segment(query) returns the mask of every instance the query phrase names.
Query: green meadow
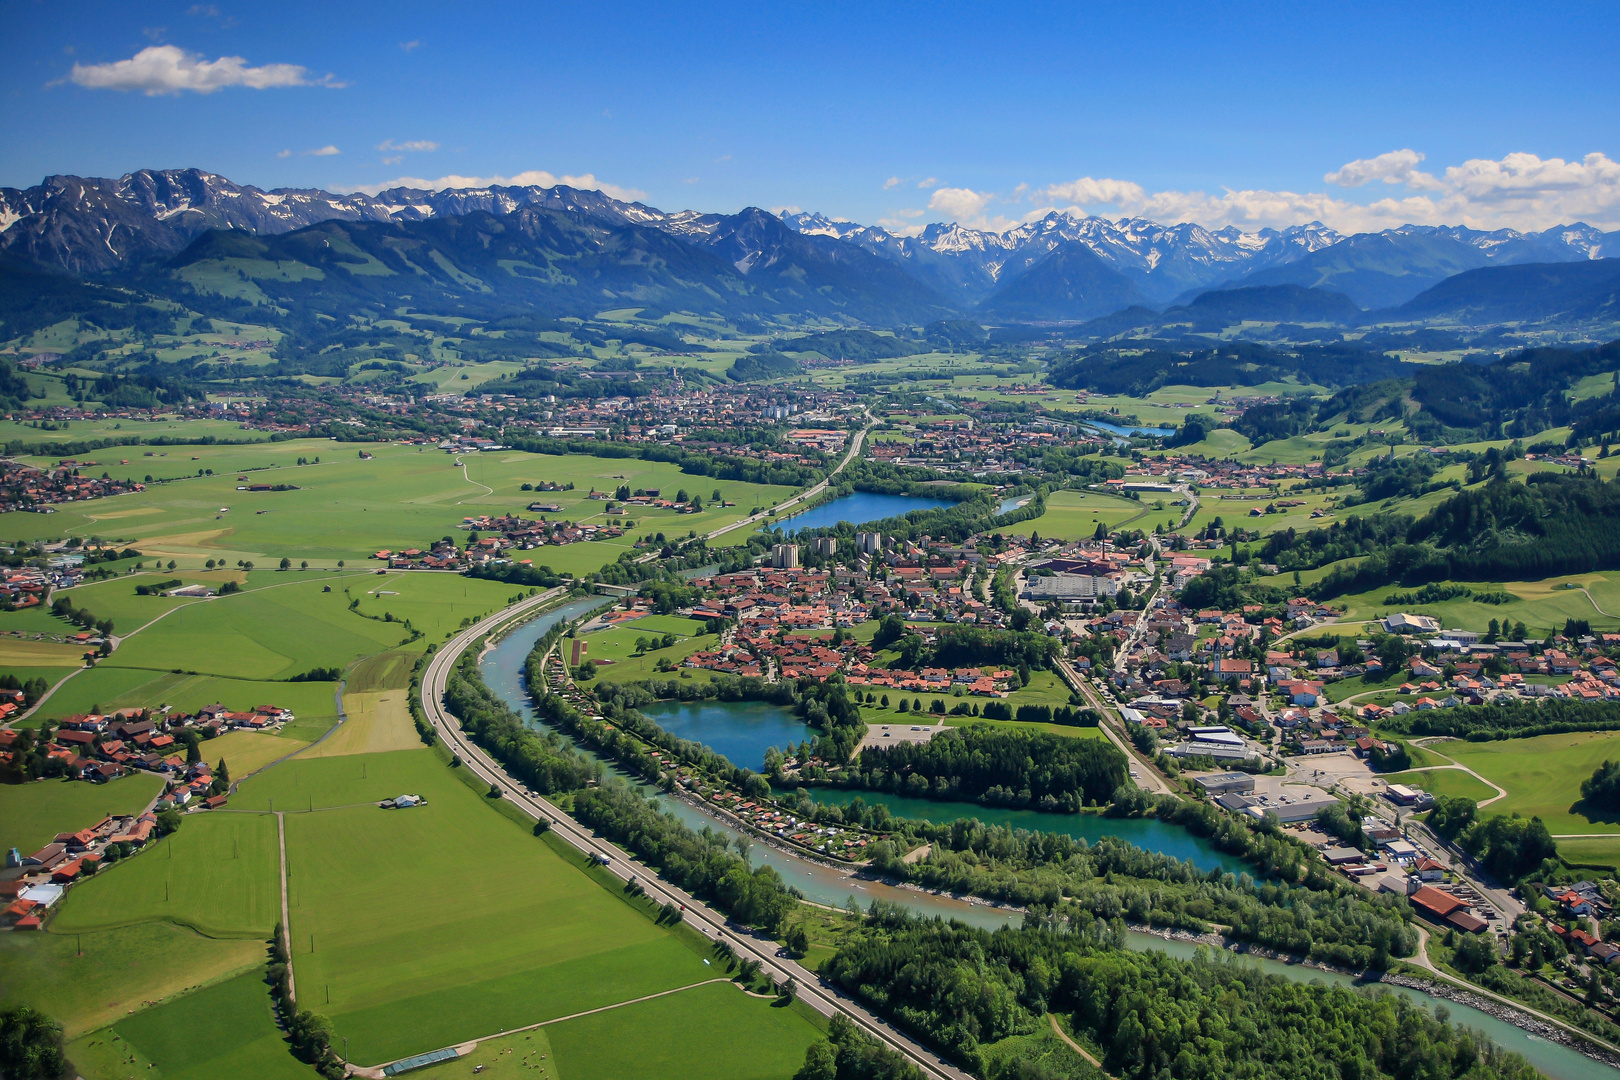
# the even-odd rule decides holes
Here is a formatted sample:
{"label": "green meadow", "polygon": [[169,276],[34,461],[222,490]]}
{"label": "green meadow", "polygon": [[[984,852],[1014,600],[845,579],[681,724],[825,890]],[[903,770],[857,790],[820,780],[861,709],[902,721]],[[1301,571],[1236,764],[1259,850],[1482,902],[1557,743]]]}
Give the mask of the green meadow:
{"label": "green meadow", "polygon": [[[698,634],[682,637],[671,647],[650,649],[637,656],[635,643],[639,640],[656,644],[665,632],[692,634],[694,626],[701,631],[702,624],[694,620],[674,619],[659,623],[660,627],[677,623],[688,624],[683,631],[656,629],[642,625],[650,620],[642,619],[604,630],[592,632],[582,638],[588,647],[587,658],[597,662],[597,679],[616,682],[632,682],[650,678],[669,678],[669,674],[658,671],[658,664],[663,660],[678,666],[693,653],[715,647],[720,639],[714,635]],[[569,643],[563,642],[565,659],[569,657]],[[692,671],[691,677],[698,677],[703,673]]]}
{"label": "green meadow", "polygon": [[[733,985],[717,983],[565,1022],[546,1029],[562,1075],[569,1080],[617,1080],[624,1077],[699,1078],[706,1080],[773,1080],[794,1075],[804,1064],[806,1049],[822,1035],[797,1009],[780,1007],[746,995]],[[641,1032],[643,1037],[626,1039],[619,1034],[627,1030]]]}
{"label": "green meadow", "polygon": [[101,785],[59,780],[43,780],[21,785],[0,785],[0,853],[16,847],[25,857],[50,843],[58,832],[73,832],[96,824],[109,815],[127,815],[141,812],[162,791],[163,781],[154,774],[134,774]]}
{"label": "green meadow", "polygon": [[1437,797],[1466,798],[1481,802],[1494,797],[1497,793],[1491,787],[1465,772],[1454,769],[1435,768],[1399,773],[1388,777],[1390,781],[1417,787]]}
{"label": "green meadow", "polygon": [[[294,961],[304,999],[330,1016],[360,1062],[378,1062],[700,981],[715,973],[679,935],[656,925],[637,907],[605,894],[579,864],[504,816],[491,814],[478,794],[457,779],[438,753],[423,749],[285,763],[243,786],[242,806],[275,797],[278,807],[331,804],[339,809],[287,815]],[[407,792],[426,795],[427,805],[407,811],[382,811],[368,801]]]}
{"label": "green meadow", "polygon": [[112,1080],[132,1076],[159,1077],[163,1080],[214,1080],[221,1077],[241,1077],[256,1080],[308,1080],[316,1074],[293,1057],[274,1019],[269,986],[261,971],[254,970],[127,1018],[72,1042],[67,1052],[86,1080]]}
{"label": "green meadow", "polygon": [[1452,583],[1466,585],[1476,593],[1507,593],[1512,599],[1503,604],[1482,604],[1466,596],[1431,604],[1386,603],[1387,598],[1393,594],[1416,591],[1390,586],[1334,598],[1332,604],[1344,607],[1347,619],[1374,619],[1397,611],[1434,616],[1446,627],[1486,631],[1491,620],[1509,623],[1524,622],[1531,635],[1539,640],[1551,632],[1562,632],[1566,619],[1588,620],[1595,632],[1620,628],[1620,619],[1602,612],[1620,612],[1620,573],[1599,572],[1533,581]]}
{"label": "green meadow", "polygon": [[409,635],[402,625],[364,618],[349,610],[346,596],[336,589],[325,593],[323,581],[287,575],[285,584],[218,598],[177,610],[157,626],[127,640],[101,666],[167,671],[173,668],[250,680],[286,679],[318,667],[341,667],[397,645]]}
{"label": "green meadow", "polygon": [[29,1001],[62,1023],[69,1040],[174,997],[265,963],[265,943],[251,939],[212,938],[170,922],[146,922],[110,930],[75,932],[8,933],[0,936],[0,1002]]}
{"label": "green meadow", "polygon": [[267,939],[279,915],[279,863],[275,819],[269,815],[212,812],[186,815],[181,828],[135,856],[103,869],[92,879],[70,889],[50,923],[53,934],[111,929],[156,920],[190,927],[210,937],[245,937]]}
{"label": "green meadow", "polygon": [[[631,459],[537,455],[512,451],[451,456],[430,447],[366,444],[367,459],[353,445],[320,440],[298,440],[261,445],[173,447],[149,451],[128,447],[129,466],[101,463],[138,481],[148,474],[172,480],[136,493],[64,506],[53,515],[0,514],[0,537],[23,540],[96,535],[136,546],[144,555],[196,569],[208,558],[251,561],[263,568],[283,556],[329,568],[342,559],[353,567],[380,549],[424,548],[447,534],[466,542],[458,527],[465,517],[523,513],[531,502],[555,503],[564,509],[547,517],[599,522],[634,520],[638,534],[705,532],[746,515],[753,506],[770,505],[792,494],[791,489],[687,475],[671,464]],[[628,519],[604,518],[605,502],[587,499],[591,490],[612,491],[622,485],[674,495],[683,488],[704,498],[705,510],[696,514],[637,507]],[[524,553],[534,561],[581,573],[596,568],[629,547],[624,544],[579,544]],[[556,492],[523,491],[523,483],[574,483],[575,490]],[[289,485],[297,490],[249,492],[236,490],[243,484]],[[712,498],[715,490],[736,506],[728,509]]]}
{"label": "green meadow", "polygon": [[1580,799],[1580,785],[1604,760],[1620,760],[1620,732],[1581,732],[1485,742],[1448,741],[1436,745],[1435,749],[1500,785],[1509,795],[1486,809],[1486,813],[1540,817],[1552,834],[1616,833],[1615,851],[1620,852],[1620,822],[1607,815],[1594,819],[1575,809]]}
{"label": "green meadow", "polygon": [[[1125,497],[1096,492],[1064,490],[1048,495],[1045,511],[1040,517],[1020,522],[1007,530],[1024,536],[1034,531],[1046,538],[1073,540],[1088,538],[1094,535],[1099,524],[1113,530],[1144,517],[1156,516],[1148,503],[1139,502]],[[1179,511],[1165,510],[1163,516],[1179,518]]]}

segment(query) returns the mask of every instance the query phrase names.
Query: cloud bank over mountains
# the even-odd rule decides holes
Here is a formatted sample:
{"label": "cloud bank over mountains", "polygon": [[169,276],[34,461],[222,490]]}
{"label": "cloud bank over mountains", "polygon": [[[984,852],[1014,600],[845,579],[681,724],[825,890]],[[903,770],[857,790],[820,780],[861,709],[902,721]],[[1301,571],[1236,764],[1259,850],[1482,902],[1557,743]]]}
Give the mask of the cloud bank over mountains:
{"label": "cloud bank over mountains", "polygon": [[[1219,192],[1167,190],[1151,191],[1128,179],[1088,176],[1038,187],[1023,185],[1006,194],[963,187],[939,187],[931,193],[926,209],[970,227],[1001,232],[1054,211],[1145,218],[1169,222],[1191,221],[1212,229],[1235,226],[1245,231],[1320,222],[1343,233],[1375,231],[1405,225],[1461,225],[1486,231],[1508,228],[1529,232],[1578,221],[1605,228],[1620,227],[1620,164],[1598,151],[1576,160],[1540,157],[1532,153],[1510,153],[1499,160],[1471,159],[1436,174],[1420,168],[1426,156],[1409,148],[1349,162],[1324,176],[1324,183],[1347,191],[1378,183],[1394,191],[1366,203],[1334,193],[1227,188]],[[896,232],[920,232],[917,210],[903,207],[890,214]]]}

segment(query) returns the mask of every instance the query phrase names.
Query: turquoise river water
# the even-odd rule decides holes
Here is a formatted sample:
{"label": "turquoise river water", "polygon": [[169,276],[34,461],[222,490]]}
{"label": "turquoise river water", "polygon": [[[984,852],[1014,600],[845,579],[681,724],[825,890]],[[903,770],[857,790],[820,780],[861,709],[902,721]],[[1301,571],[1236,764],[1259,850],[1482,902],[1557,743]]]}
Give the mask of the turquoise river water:
{"label": "turquoise river water", "polygon": [[[848,802],[856,796],[886,805],[896,815],[939,821],[968,816],[990,823],[1062,833],[1093,840],[1112,834],[1146,849],[1164,852],[1208,869],[1217,866],[1241,873],[1242,865],[1181,828],[1155,821],[1054,814],[905,798],[882,793],[818,790],[817,796],[827,802]],[[863,906],[875,898],[893,902],[926,916],[940,916],[987,928],[1019,924],[1020,913],[980,901],[969,902],[858,878],[849,873],[758,842],[749,850],[753,863],[769,865],[813,903],[842,907],[851,899]],[[764,704],[707,702],[694,705],[660,705],[645,710],[670,730],[713,747],[732,746],[740,758],[756,767],[768,746],[800,741],[806,729],[784,709]],[[1619,1071],[1565,1047],[1545,1040],[1469,1006],[1437,1000],[1407,988],[1390,986],[1386,989],[1423,1003],[1446,1007],[1453,1021],[1477,1030],[1502,1047],[1519,1053],[1551,1080],[1620,1080]],[[486,683],[514,709],[535,724],[524,680],[523,664],[534,643],[557,623],[572,620],[607,602],[605,597],[574,601],[517,628],[486,653],[479,664]],[[701,808],[643,785],[641,789],[693,829],[707,827],[736,837],[743,834]],[[1295,981],[1357,985],[1352,976],[1252,956],[1243,961]],[[1190,959],[1196,946],[1132,931],[1129,945]]]}

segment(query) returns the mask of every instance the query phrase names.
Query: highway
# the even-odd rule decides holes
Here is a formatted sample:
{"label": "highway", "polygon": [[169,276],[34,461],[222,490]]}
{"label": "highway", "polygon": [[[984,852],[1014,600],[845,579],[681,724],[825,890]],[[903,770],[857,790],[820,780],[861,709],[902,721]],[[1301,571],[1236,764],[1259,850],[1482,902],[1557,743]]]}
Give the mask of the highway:
{"label": "highway", "polygon": [[456,660],[478,638],[521,615],[532,612],[561,597],[565,591],[559,587],[524,600],[486,618],[447,641],[434,655],[423,675],[422,706],[440,736],[470,771],[486,782],[499,785],[508,801],[532,818],[549,820],[555,833],[583,853],[606,861],[606,868],[620,879],[636,878],[654,900],[685,906],[684,919],[712,939],[729,941],[741,959],[755,959],[775,981],[796,980],[799,999],[826,1017],[841,1012],[869,1035],[908,1058],[928,1077],[969,1080],[968,1074],[945,1063],[936,1054],[890,1026],[830,985],[822,984],[816,974],[781,954],[777,941],[729,927],[726,917],[695,897],[658,877],[652,868],[638,862],[612,842],[602,839],[542,797],[531,795],[480,748],[467,739],[443,705],[445,687]]}

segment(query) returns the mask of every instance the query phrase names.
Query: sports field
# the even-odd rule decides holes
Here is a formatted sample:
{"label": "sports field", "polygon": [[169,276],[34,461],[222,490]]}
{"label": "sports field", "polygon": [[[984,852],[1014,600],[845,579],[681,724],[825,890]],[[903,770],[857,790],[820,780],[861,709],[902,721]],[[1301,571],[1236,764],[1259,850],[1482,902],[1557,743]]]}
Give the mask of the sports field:
{"label": "sports field", "polygon": [[[1101,728],[1029,722],[990,720],[974,716],[941,716],[927,711],[935,699],[943,701],[948,711],[963,702],[982,707],[990,698],[958,697],[948,694],[906,693],[878,688],[851,688],[860,691],[862,699],[860,709],[863,720],[870,724],[910,725],[915,724],[933,725],[943,720],[948,726],[964,726],[983,723],[999,728],[1033,730],[1077,738],[1104,738]],[[1055,708],[1068,705],[1070,692],[1059,676],[1049,671],[1033,671],[1030,683],[1002,700],[1015,713],[1021,705],[1043,705]],[[900,712],[898,707],[902,698],[909,704],[920,700],[923,710],[920,714],[912,711]],[[866,703],[863,697],[869,692],[878,696],[874,703]],[[886,695],[890,703],[887,708],[880,704]]]}
{"label": "sports field", "polygon": [[[1435,796],[1468,798],[1480,803],[1497,795],[1494,789],[1467,773],[1456,769],[1433,768],[1385,775],[1387,780],[1420,788]],[[1496,808],[1494,803],[1487,811]]]}
{"label": "sports field", "polygon": [[1573,808],[1580,799],[1580,784],[1605,760],[1620,760],[1620,732],[1592,732],[1560,734],[1489,742],[1448,741],[1436,745],[1437,751],[1471,768],[1509,791],[1508,797],[1492,804],[1485,812],[1540,817],[1553,834],[1614,833],[1620,837],[1620,820],[1591,819]]}
{"label": "sports field", "polygon": [[186,815],[181,830],[149,845],[147,850],[107,868],[68,891],[49,927],[56,933],[109,929],[156,919],[194,928],[209,937],[243,937],[267,939],[279,915],[279,865],[275,818],[262,814],[241,814],[224,811]]}
{"label": "sports field", "polygon": [[[1089,538],[1094,535],[1100,523],[1111,531],[1144,515],[1151,515],[1150,503],[1141,503],[1119,496],[1101,493],[1064,490],[1049,495],[1046,501],[1046,511],[1040,517],[1020,522],[1007,530],[1024,536],[1037,531],[1042,537],[1069,540]],[[1163,515],[1179,518],[1179,511],[1165,510]]]}
{"label": "sports field", "polygon": [[142,811],[164,789],[161,778],[148,774],[136,774],[98,785],[80,782],[48,779],[20,785],[0,784],[0,854],[16,846],[25,857],[49,843],[57,833],[76,831],[96,824],[110,814],[128,815]]}

